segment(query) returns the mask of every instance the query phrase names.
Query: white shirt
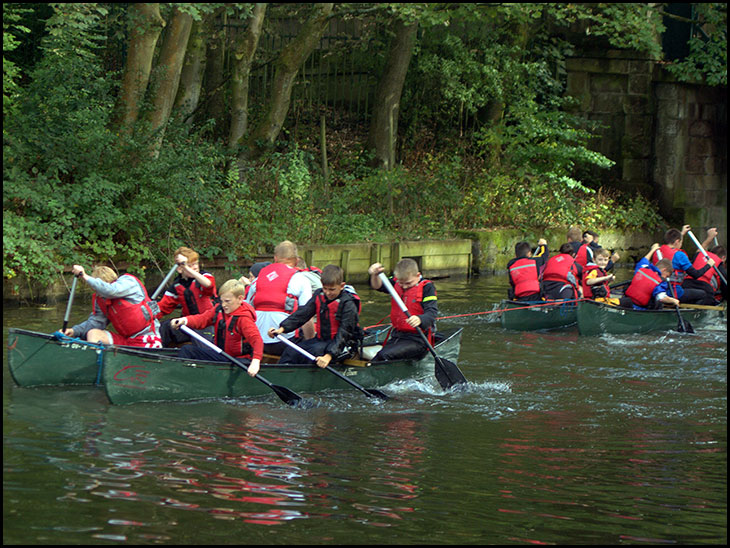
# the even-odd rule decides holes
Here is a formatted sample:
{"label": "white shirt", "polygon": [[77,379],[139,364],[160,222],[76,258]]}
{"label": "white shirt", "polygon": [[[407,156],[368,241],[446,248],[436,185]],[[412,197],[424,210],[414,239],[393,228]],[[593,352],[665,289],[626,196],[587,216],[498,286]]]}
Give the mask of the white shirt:
{"label": "white shirt", "polygon": [[[289,316],[286,312],[272,311],[262,311],[256,310],[257,317],[256,322],[257,326],[265,344],[277,343],[278,339],[273,339],[268,336],[269,329],[274,328],[278,328],[281,322]],[[290,278],[287,288],[287,293],[297,298],[298,307],[305,304],[312,298],[312,287],[308,278],[304,272],[297,272]],[[246,301],[253,306],[253,301],[256,290],[256,280],[251,284]],[[294,337],[294,333],[284,334],[282,335],[288,338]]]}

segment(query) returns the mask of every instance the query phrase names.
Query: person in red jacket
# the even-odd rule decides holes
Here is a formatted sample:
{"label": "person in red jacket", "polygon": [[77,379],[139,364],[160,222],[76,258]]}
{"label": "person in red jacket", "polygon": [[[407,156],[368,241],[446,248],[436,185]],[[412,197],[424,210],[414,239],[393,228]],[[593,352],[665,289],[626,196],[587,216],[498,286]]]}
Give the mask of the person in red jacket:
{"label": "person in red jacket", "polygon": [[[178,275],[166,290],[158,305],[160,311],[157,317],[161,318],[171,313],[178,307],[182,308],[182,316],[187,316],[200,314],[214,307],[217,297],[215,279],[213,275],[200,269],[199,254],[188,247],[179,247],[173,255],[177,268]],[[160,323],[160,332],[163,346],[168,347],[174,343],[178,345],[191,341],[190,337],[184,333],[172,328],[170,319]],[[211,328],[198,332],[205,338],[212,341],[214,336]],[[203,345],[196,340],[191,340],[196,345]]]}
{"label": "person in red jacket", "polygon": [[545,239],[540,239],[534,254],[528,241],[518,242],[515,246],[515,257],[507,265],[508,276],[510,284],[508,295],[509,300],[524,301],[541,301],[540,275],[549,255]]}
{"label": "person in red jacket", "polygon": [[[177,318],[171,321],[172,327],[178,329],[184,324],[193,329],[201,329],[213,325],[215,330],[215,344],[228,354],[245,362],[249,361],[248,370],[249,375],[254,376],[258,373],[263,352],[263,342],[256,324],[256,314],[252,307],[245,301],[245,286],[238,280],[233,279],[223,284],[220,289],[220,305],[201,314]],[[208,348],[191,345],[185,345],[178,350],[178,356],[186,358],[219,361],[227,361],[226,357]]]}
{"label": "person in red jacket", "polygon": [[573,300],[581,297],[582,289],[580,283],[582,275],[582,267],[575,261],[573,247],[568,243],[560,245],[559,254],[550,258],[544,268],[541,279],[542,283],[542,294],[546,300]]}
{"label": "person in red jacket", "polygon": [[709,262],[707,257],[714,262],[715,268],[706,269],[699,278],[686,277],[682,283],[682,287],[687,298],[683,298],[682,302],[706,305],[716,305],[725,298],[727,291],[727,286],[723,279],[727,280],[727,272],[725,265],[727,258],[726,247],[718,245],[708,250],[708,257],[701,253],[697,254],[692,265],[695,270],[701,272]]}
{"label": "person in red jacket", "polygon": [[[416,329],[422,329],[427,338],[432,341],[435,330],[435,322],[438,315],[436,288],[432,282],[422,277],[417,264],[413,259],[406,258],[398,262],[394,268],[392,285],[406,306],[411,315],[407,317],[399,307],[395,300],[391,298],[391,318],[392,328],[387,340],[372,361],[383,361],[412,358],[421,359],[428,351],[428,347],[423,341]],[[378,276],[385,268],[379,263],[374,263],[369,269],[371,288],[385,293],[389,292]]]}
{"label": "person in red jacket", "polygon": [[614,280],[615,276],[606,272],[607,266],[610,260],[611,252],[604,248],[599,248],[594,251],[593,256],[593,261],[588,263],[584,268],[581,280],[584,298],[605,302],[618,305],[619,299],[610,297],[610,282]]}

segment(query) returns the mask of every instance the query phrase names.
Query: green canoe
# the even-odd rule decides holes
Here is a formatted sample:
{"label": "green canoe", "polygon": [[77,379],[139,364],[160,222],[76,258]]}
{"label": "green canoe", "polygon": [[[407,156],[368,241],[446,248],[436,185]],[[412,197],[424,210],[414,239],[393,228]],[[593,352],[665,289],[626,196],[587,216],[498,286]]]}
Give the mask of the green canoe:
{"label": "green canoe", "polygon": [[[106,355],[102,378],[108,398],[113,404],[127,404],[139,402],[185,401],[198,399],[268,395],[272,393],[268,387],[252,378],[241,368],[227,362],[193,361],[161,354],[156,355],[146,352],[125,349]],[[397,380],[418,379],[434,376],[434,360],[429,353],[424,359],[381,362],[367,362],[363,360],[349,360],[342,365],[333,366],[340,372],[366,388],[379,387]],[[260,374],[270,382],[304,394],[333,389],[353,390],[349,384],[314,365],[292,364],[283,365],[263,363]],[[434,347],[440,357],[456,362],[458,358],[462,329],[443,334],[444,338]]]}
{"label": "green canoe", "polygon": [[557,329],[572,326],[577,322],[576,313],[577,307],[575,301],[520,301],[502,300],[500,307],[500,319],[502,327],[510,330],[531,331]]}
{"label": "green canoe", "polygon": [[[268,387],[252,378],[239,367],[225,362],[193,361],[178,358],[176,349],[146,349],[129,347],[93,345],[77,340],[10,327],[8,341],[9,369],[16,384],[23,387],[58,385],[84,385],[103,384],[111,403],[123,404],[141,401],[175,401],[211,398],[267,395],[272,393]],[[421,360],[408,360],[377,363],[359,359],[347,360],[345,364],[336,366],[339,371],[369,389],[399,380],[427,378],[434,375],[434,362],[431,354]],[[298,392],[309,393],[329,389],[353,389],[346,382],[313,365],[283,365],[262,363],[261,374],[269,381]],[[439,333],[435,349],[439,356],[456,363],[458,359],[462,329]],[[382,331],[376,337],[366,335],[364,354],[371,356],[376,352]]]}
{"label": "green canoe", "polygon": [[[619,307],[600,302],[585,300],[578,304],[577,316],[578,330],[581,335],[591,336],[605,334],[620,334],[643,333],[659,330],[664,331],[677,330],[679,326],[679,318],[675,308],[668,308],[657,310],[637,310]],[[721,306],[680,305],[680,312],[685,322],[689,322],[694,327],[701,327],[719,323],[721,319],[725,318],[726,307]]]}
{"label": "green canoe", "polygon": [[[48,334],[16,328],[8,328],[8,356],[9,370],[13,379],[17,385],[22,387],[100,384],[102,369],[106,356],[126,348],[156,355],[177,356],[177,349],[144,349],[136,347],[111,346],[91,343],[74,338],[64,336],[59,333]],[[371,351],[369,357],[373,356],[389,331],[389,325],[381,325],[368,330],[363,342],[365,350]]]}

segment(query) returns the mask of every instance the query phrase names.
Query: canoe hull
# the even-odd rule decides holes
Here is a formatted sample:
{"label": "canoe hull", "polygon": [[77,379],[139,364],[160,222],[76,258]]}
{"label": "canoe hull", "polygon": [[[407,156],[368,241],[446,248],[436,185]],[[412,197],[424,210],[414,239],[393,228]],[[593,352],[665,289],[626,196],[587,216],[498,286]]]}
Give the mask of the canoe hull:
{"label": "canoe hull", "polygon": [[[578,306],[577,319],[579,334],[586,336],[594,336],[604,334],[627,334],[677,330],[680,322],[675,309],[647,310],[640,310],[626,309],[592,301],[581,301]],[[719,306],[705,309],[680,308],[680,312],[683,319],[694,327],[700,327],[713,324],[725,317],[725,310]]]}
{"label": "canoe hull", "polygon": [[572,326],[577,322],[576,312],[577,308],[574,302],[549,304],[544,302],[534,303],[531,307],[529,302],[503,300],[501,304],[502,311],[500,317],[502,327],[509,330],[528,331],[559,329]]}
{"label": "canoe hull", "polygon": [[[107,396],[112,404],[129,404],[139,402],[181,401],[214,398],[233,398],[268,395],[272,395],[271,388],[251,377],[240,367],[224,362],[196,361],[166,356],[156,356],[128,350],[124,350],[106,355],[102,377]],[[430,354],[421,360],[409,360],[366,364],[354,366],[334,366],[343,374],[365,387],[374,388],[399,380],[423,378],[434,375],[434,361]],[[347,383],[313,365],[295,364],[263,364],[260,373],[268,381],[302,394],[314,393],[332,389],[353,389]],[[458,361],[461,333],[460,328],[435,348],[439,355],[454,362]]]}
{"label": "canoe hull", "polygon": [[[199,399],[270,395],[272,391],[264,383],[252,378],[242,368],[226,362],[195,361],[178,358],[176,349],[157,350],[115,346],[107,346],[103,350],[78,342],[63,342],[50,335],[20,329],[10,328],[8,340],[9,369],[14,380],[20,387],[103,384],[110,401],[118,405],[144,401],[178,401]],[[434,377],[434,360],[428,353],[422,360],[408,360],[377,363],[353,360],[346,365],[337,365],[337,370],[368,389],[400,380]],[[311,393],[332,389],[353,389],[349,384],[313,365],[294,364],[290,365],[262,364],[261,375],[274,384],[283,386],[300,393]],[[462,329],[446,335],[436,346],[438,356],[456,363],[458,359]]]}
{"label": "canoe hull", "polygon": [[60,341],[51,335],[43,334],[10,327],[8,337],[8,361],[10,373],[17,385],[24,387],[55,385],[94,385],[99,376],[102,351],[90,345],[65,342]]}

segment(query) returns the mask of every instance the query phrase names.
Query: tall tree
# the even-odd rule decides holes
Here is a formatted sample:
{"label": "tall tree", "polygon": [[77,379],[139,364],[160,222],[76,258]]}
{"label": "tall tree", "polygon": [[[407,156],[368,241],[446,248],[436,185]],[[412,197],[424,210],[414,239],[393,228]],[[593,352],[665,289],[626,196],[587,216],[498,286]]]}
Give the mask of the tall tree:
{"label": "tall tree", "polygon": [[380,78],[377,88],[368,140],[368,148],[374,152],[379,167],[389,169],[393,168],[395,142],[397,135],[398,118],[401,96],[406,75],[413,51],[418,24],[407,23],[400,19],[396,19],[392,25],[393,34],[384,70]]}
{"label": "tall tree", "polygon": [[164,136],[164,128],[169,119],[177,92],[184,59],[193,20],[192,15],[179,7],[175,7],[172,16],[171,22],[165,33],[159,56],[157,69],[153,78],[151,89],[152,94],[151,103],[152,107],[149,112],[150,130],[156,133],[152,152],[156,157]]}
{"label": "tall tree", "polygon": [[231,121],[228,140],[229,147],[233,148],[238,145],[240,139],[246,134],[248,127],[248,103],[249,77],[252,63],[258,44],[265,16],[267,3],[255,3],[246,32],[242,33],[239,38],[233,46],[233,53],[234,61],[232,70],[231,91]]}
{"label": "tall tree", "polygon": [[128,25],[130,30],[127,59],[124,70],[118,105],[117,124],[122,134],[130,134],[138,118],[142,102],[149,82],[155,48],[160,34],[166,23],[160,13],[159,3],[131,3],[129,7]]}
{"label": "tall tree", "polygon": [[266,150],[272,147],[280,132],[289,109],[293,85],[297,75],[302,65],[315,48],[328,24],[334,3],[319,3],[314,5],[310,16],[304,23],[297,36],[283,48],[275,62],[275,72],[271,92],[262,118],[256,127],[245,140],[245,143],[238,161],[243,162],[258,157]]}
{"label": "tall tree", "polygon": [[204,30],[206,26],[206,20],[211,15],[207,15],[200,21],[193,21],[181,74],[173,111],[181,118],[187,122],[192,122],[192,115],[197,109],[202,87],[206,56],[206,34]]}

